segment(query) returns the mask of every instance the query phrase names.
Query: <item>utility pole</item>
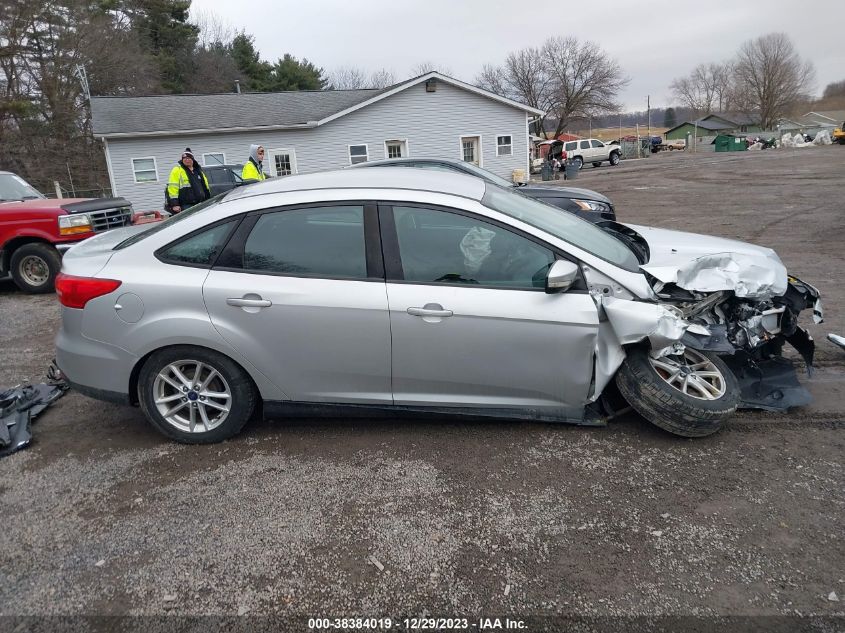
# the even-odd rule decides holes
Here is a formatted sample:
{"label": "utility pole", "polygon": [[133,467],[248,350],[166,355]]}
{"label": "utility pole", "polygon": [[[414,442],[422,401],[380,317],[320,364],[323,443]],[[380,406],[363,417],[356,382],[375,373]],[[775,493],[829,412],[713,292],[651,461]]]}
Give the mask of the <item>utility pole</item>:
{"label": "utility pole", "polygon": [[650,145],[651,143],[651,133],[650,129],[651,125],[650,110],[650,95],[647,95],[647,117],[648,135],[648,139]]}

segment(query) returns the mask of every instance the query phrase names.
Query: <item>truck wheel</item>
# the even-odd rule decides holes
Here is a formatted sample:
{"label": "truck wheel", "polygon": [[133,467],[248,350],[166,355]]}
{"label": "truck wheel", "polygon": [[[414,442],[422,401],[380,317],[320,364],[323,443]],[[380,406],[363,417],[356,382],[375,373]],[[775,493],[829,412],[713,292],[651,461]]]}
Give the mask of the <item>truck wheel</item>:
{"label": "truck wheel", "polygon": [[723,361],[714,355],[687,347],[682,354],[652,359],[645,346],[626,349],[626,358],[616,375],[616,383],[623,396],[634,409],[647,420],[670,433],[685,437],[703,437],[717,432],[734,412],[740,401],[740,390],[735,376]]}
{"label": "truck wheel", "polygon": [[30,294],[40,294],[54,291],[55,279],[61,268],[61,258],[57,250],[51,245],[43,243],[30,243],[22,246],[13,252],[10,264],[12,277],[16,285],[24,292]]}
{"label": "truck wheel", "polygon": [[610,154],[609,161],[611,166],[615,166],[619,164],[620,160],[619,153],[617,152],[613,152]]}

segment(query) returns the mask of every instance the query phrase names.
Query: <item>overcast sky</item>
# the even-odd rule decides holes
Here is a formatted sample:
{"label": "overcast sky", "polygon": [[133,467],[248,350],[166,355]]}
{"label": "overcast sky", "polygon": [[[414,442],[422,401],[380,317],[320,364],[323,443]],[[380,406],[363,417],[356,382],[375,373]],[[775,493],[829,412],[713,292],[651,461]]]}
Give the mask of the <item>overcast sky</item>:
{"label": "overcast sky", "polygon": [[819,95],[828,83],[845,79],[845,48],[841,41],[843,0],[711,0],[705,3],[680,0],[592,0],[588,2],[529,2],[514,0],[231,0],[193,0],[192,13],[212,12],[231,27],[252,34],[263,59],[275,61],[285,53],[308,59],[328,71],[343,65],[374,71],[386,67],[400,80],[408,78],[416,64],[427,61],[449,68],[453,76],[472,83],[484,63],[501,64],[509,51],[540,44],[550,36],[571,36],[596,42],[618,62],[632,81],[620,96],[628,111],[646,109],[646,95],[650,95],[653,108],[672,105],[668,87],[673,78],[687,75],[697,63],[729,60],[744,41],[773,31],[787,31],[800,55],[814,63],[817,76],[811,91]]}

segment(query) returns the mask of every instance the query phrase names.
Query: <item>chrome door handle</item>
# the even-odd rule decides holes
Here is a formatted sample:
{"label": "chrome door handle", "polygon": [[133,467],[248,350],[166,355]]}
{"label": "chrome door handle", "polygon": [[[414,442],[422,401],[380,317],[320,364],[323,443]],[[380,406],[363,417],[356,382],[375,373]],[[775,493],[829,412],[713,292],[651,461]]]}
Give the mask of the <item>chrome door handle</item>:
{"label": "chrome door handle", "polygon": [[450,317],[453,315],[453,311],[440,308],[436,309],[425,307],[410,307],[406,310],[409,315],[427,317]]}
{"label": "chrome door handle", "polygon": [[273,304],[270,300],[241,298],[227,298],[226,303],[231,306],[242,307],[269,307]]}

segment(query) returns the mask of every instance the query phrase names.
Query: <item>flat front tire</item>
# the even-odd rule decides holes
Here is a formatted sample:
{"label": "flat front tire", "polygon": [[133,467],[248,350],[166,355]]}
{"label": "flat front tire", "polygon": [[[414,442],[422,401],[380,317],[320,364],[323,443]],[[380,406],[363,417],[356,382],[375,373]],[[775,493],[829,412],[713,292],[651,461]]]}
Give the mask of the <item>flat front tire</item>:
{"label": "flat front tire", "polygon": [[55,285],[55,279],[61,268],[61,258],[58,252],[52,245],[43,243],[31,243],[22,245],[13,252],[10,263],[12,278],[19,289],[28,294],[40,294],[54,291]]}
{"label": "flat front tire", "polygon": [[645,347],[633,347],[626,350],[626,358],[616,375],[616,383],[623,396],[634,409],[647,420],[670,433],[685,437],[703,437],[717,432],[735,411],[740,401],[740,390],[736,377],[723,361],[713,354],[686,348],[683,354],[652,359]]}
{"label": "flat front tire", "polygon": [[141,408],[150,423],[164,435],[182,443],[199,444],[219,442],[237,435],[249,419],[255,409],[257,397],[255,389],[249,377],[235,362],[223,355],[208,349],[190,346],[174,346],[154,352],[144,364],[139,375],[138,394]]}
{"label": "flat front tire", "polygon": [[619,153],[617,152],[613,152],[610,154],[609,161],[611,166],[616,166],[619,164],[620,160]]}

